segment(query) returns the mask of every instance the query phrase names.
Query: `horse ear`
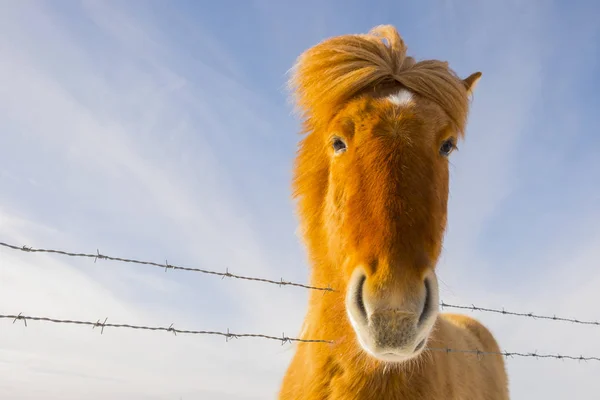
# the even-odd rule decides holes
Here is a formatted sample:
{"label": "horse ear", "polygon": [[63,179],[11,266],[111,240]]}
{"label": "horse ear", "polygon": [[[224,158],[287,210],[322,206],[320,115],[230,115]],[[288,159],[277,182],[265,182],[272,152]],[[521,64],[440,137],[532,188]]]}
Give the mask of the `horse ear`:
{"label": "horse ear", "polygon": [[463,80],[464,85],[467,90],[468,95],[471,96],[478,82],[482,75],[482,73],[480,72],[475,72]]}

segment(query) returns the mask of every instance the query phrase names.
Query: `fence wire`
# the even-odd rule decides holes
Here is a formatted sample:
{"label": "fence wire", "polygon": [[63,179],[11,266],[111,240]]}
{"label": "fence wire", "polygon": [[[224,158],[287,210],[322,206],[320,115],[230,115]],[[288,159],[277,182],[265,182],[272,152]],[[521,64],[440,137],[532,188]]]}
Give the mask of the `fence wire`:
{"label": "fence wire", "polygon": [[600,322],[596,321],[589,321],[576,319],[572,318],[558,317],[555,315],[551,316],[547,316],[531,313],[523,313],[508,311],[504,309],[497,309],[478,307],[474,305],[469,306],[457,305],[449,304],[442,301],[439,305],[443,308],[450,308],[467,310],[485,312],[496,313],[506,315],[510,315],[523,317],[527,317],[535,319],[541,319],[557,321],[569,322],[577,324],[590,325],[600,326]]}
{"label": "fence wire", "polygon": [[232,278],[251,281],[255,281],[279,285],[280,286],[295,286],[313,290],[326,291],[335,291],[330,287],[319,287],[283,280],[282,277],[279,281],[262,278],[252,277],[234,274],[230,273],[228,269],[224,272],[213,271],[204,269],[178,266],[173,264],[169,264],[167,260],[165,263],[159,263],[148,261],[109,256],[101,254],[98,249],[96,253],[76,253],[59,250],[34,248],[26,246],[18,246],[0,242],[0,246],[29,253],[51,253],[74,257],[93,258],[95,263],[99,259],[146,265],[162,268],[166,271],[170,269],[177,270],[181,270],[219,276],[223,278]]}
{"label": "fence wire", "polygon": [[47,317],[27,316],[21,313],[14,315],[6,315],[0,314],[0,319],[13,319],[13,324],[18,320],[22,320],[27,328],[27,321],[39,321],[60,324],[85,325],[100,329],[102,335],[105,328],[121,328],[138,330],[159,331],[171,332],[175,335],[179,334],[208,335],[224,336],[227,340],[237,338],[250,337],[281,341],[282,344],[294,342],[317,343],[332,343],[331,341],[323,340],[301,339],[299,338],[287,337],[284,332],[281,337],[260,334],[248,333],[232,333],[227,328],[227,332],[200,330],[188,330],[175,328],[172,323],[169,327],[161,326],[149,326],[119,323],[108,323],[106,317],[103,321],[99,320],[95,321],[97,322],[71,319],[60,319]]}
{"label": "fence wire", "polygon": [[[148,261],[109,256],[100,253],[98,249],[96,253],[77,253],[60,250],[50,249],[33,248],[28,246],[21,246],[0,242],[0,246],[15,250],[31,253],[50,253],[74,257],[78,257],[93,258],[95,263],[99,259],[146,265],[162,268],[166,271],[169,269],[196,272],[230,278],[274,284],[281,286],[293,286],[300,287],[312,290],[327,291],[331,292],[335,291],[331,286],[321,287],[286,281],[282,277],[279,281],[261,278],[245,276],[230,273],[227,268],[225,272],[220,272],[197,268],[185,267],[169,264],[167,260],[164,264]],[[531,312],[527,313],[509,311],[504,309],[499,309],[480,307],[473,305],[468,306],[451,304],[441,301],[440,306],[442,309],[449,308],[492,313],[531,318],[567,322],[585,325],[600,326],[600,321],[584,320],[573,318],[543,315]]]}
{"label": "fence wire", "polygon": [[[20,314],[0,314],[0,319],[4,319],[13,320],[13,324],[18,320],[22,320],[27,328],[27,321],[35,321],[62,324],[85,325],[94,328],[99,328],[102,335],[105,328],[120,328],[137,330],[160,331],[171,332],[176,336],[179,334],[212,335],[223,336],[227,340],[248,337],[279,341],[283,344],[295,342],[332,344],[335,341],[319,339],[304,339],[288,337],[283,333],[281,337],[269,335],[250,333],[231,333],[228,328],[226,332],[218,331],[196,330],[188,330],[176,328],[172,324],[168,327],[164,326],[147,326],[141,325],[108,323],[106,317],[103,321],[97,320],[96,322],[90,321],[67,319],[60,319],[47,317],[29,316]],[[522,352],[511,352],[507,351],[495,352],[484,351],[477,349],[460,349],[428,347],[427,350],[432,351],[449,353],[475,354],[480,359],[487,355],[498,355],[508,358],[520,357],[525,358],[550,359],[584,361],[596,361],[600,362],[600,357],[588,356],[578,356],[558,354],[547,354],[535,352],[524,353]]]}

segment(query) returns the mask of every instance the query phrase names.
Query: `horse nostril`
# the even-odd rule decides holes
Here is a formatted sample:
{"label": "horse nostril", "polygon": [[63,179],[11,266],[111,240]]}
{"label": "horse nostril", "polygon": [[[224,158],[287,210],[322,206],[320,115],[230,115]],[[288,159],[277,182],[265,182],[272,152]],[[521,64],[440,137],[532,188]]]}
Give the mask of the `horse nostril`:
{"label": "horse nostril", "polygon": [[416,347],[414,351],[415,351],[415,352],[420,350],[424,347],[425,341],[425,339],[423,339]]}
{"label": "horse nostril", "polygon": [[358,308],[365,319],[367,319],[367,313],[363,298],[363,292],[364,284],[366,280],[366,276],[364,274],[360,279],[356,287],[356,301]]}
{"label": "horse nostril", "polygon": [[423,309],[419,318],[419,322],[418,323],[420,324],[426,319],[430,312],[431,304],[431,292],[430,288],[429,279],[426,279],[424,285],[425,283],[425,300],[424,304]]}

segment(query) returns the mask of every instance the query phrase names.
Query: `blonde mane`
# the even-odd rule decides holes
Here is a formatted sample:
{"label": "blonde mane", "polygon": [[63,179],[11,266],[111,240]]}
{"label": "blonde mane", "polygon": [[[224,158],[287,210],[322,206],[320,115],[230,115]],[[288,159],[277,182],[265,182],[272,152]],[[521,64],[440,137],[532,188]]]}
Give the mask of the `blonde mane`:
{"label": "blonde mane", "polygon": [[462,134],[467,120],[468,106],[467,88],[462,80],[448,67],[448,63],[436,60],[427,60],[415,62],[414,58],[406,55],[408,48],[394,27],[387,25],[382,25],[374,28],[367,34],[346,35],[328,39],[311,48],[301,55],[292,69],[292,76],[288,83],[295,96],[296,107],[304,120],[306,130],[310,131],[326,123],[333,113],[354,97],[370,90],[376,91],[379,86],[398,84],[438,104],[454,122],[458,131]]}

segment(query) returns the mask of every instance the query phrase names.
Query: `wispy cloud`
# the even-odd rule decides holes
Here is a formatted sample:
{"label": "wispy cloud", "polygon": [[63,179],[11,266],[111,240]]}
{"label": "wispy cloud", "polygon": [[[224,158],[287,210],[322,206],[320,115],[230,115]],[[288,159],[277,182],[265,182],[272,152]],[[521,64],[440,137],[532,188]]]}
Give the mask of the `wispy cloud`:
{"label": "wispy cloud", "polygon": [[[113,35],[102,42],[111,61],[94,64],[96,48],[86,48],[55,11],[26,5],[3,13],[2,76],[9,77],[2,86],[3,128],[11,133],[2,137],[3,180],[11,186],[3,203],[2,236],[23,243],[77,249],[99,246],[103,251],[125,255],[182,263],[191,262],[209,268],[267,277],[277,271],[266,256],[243,196],[229,176],[220,156],[239,157],[246,149],[237,147],[234,132],[263,130],[270,125],[262,114],[249,111],[264,103],[232,78],[206,66],[200,75],[183,78],[160,59],[156,49],[168,48],[168,43],[152,42],[157,47],[141,46],[149,32],[117,10],[91,7],[81,16],[98,22],[97,35]],[[74,399],[91,390],[97,396],[157,397],[264,398],[264,393],[274,392],[273,378],[277,378],[290,355],[283,347],[251,342],[227,343],[221,338],[184,338],[107,330],[102,336],[78,327],[47,327],[30,325],[3,332],[3,367],[18,377],[3,381],[4,392],[18,398],[36,397],[35,387],[43,387],[49,395],[62,393],[67,381]],[[59,260],[51,256],[24,257],[2,250],[2,313],[16,312],[91,320],[107,316],[113,321],[167,325],[173,322],[187,328],[259,332],[279,335],[285,329],[291,336],[301,323],[302,296],[259,284],[251,285],[100,262],[91,266],[89,260]],[[267,365],[243,369],[271,352],[276,370]],[[20,23],[25,16],[36,28],[36,33]],[[39,228],[36,220],[53,228],[51,233]],[[125,37],[127,52],[116,52]],[[235,121],[226,116],[236,109]],[[215,145],[230,145],[216,152]],[[37,382],[27,388],[21,382]],[[270,300],[277,294],[277,305]]]}

